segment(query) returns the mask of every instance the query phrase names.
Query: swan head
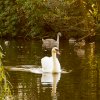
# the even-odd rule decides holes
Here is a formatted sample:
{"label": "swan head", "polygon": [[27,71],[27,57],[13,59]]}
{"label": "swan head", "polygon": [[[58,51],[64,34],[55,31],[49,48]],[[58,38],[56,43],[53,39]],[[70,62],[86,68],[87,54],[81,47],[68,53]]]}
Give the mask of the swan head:
{"label": "swan head", "polygon": [[82,40],[83,43],[85,43],[85,40]]}
{"label": "swan head", "polygon": [[58,32],[58,35],[61,36],[61,32]]}
{"label": "swan head", "polygon": [[56,54],[60,55],[59,49],[57,47],[53,47],[52,50],[52,54]]}

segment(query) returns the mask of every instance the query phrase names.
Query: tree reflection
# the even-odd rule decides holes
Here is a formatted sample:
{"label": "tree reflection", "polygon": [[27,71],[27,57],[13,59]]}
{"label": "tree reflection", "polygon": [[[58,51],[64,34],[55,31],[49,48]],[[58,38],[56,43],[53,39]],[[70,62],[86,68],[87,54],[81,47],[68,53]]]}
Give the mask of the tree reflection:
{"label": "tree reflection", "polygon": [[94,43],[90,43],[87,48],[87,53],[86,51],[87,55],[87,58],[85,60],[87,61],[86,65],[83,70],[82,72],[82,76],[81,85],[82,85],[81,90],[82,95],[81,95],[85,100],[89,100],[87,99],[92,100],[97,100],[99,91],[98,89],[99,87],[99,80],[98,82],[99,78],[99,70],[97,65],[97,61],[95,53],[95,43],[93,42]]}

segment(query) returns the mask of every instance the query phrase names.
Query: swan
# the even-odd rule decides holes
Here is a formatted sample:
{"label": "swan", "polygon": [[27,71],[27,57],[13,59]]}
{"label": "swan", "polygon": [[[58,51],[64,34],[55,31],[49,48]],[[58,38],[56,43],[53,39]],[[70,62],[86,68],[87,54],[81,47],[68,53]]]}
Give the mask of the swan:
{"label": "swan", "polygon": [[57,73],[61,72],[61,67],[57,57],[56,58],[56,54],[59,54],[59,49],[57,47],[53,47],[51,53],[52,51],[52,56],[51,57],[47,57],[47,56],[42,58],[41,60],[42,70],[43,72],[52,73]]}
{"label": "swan", "polygon": [[43,44],[42,45],[43,48],[49,49],[54,47],[58,47],[59,49],[59,36],[61,36],[61,33],[59,31],[57,35],[57,40],[51,39],[42,39]]}
{"label": "swan", "polygon": [[85,46],[85,40],[81,40],[83,41],[78,42],[73,46],[77,47],[81,47],[80,48]]}
{"label": "swan", "polygon": [[69,39],[69,44],[74,44],[76,41],[76,39],[72,38]]}

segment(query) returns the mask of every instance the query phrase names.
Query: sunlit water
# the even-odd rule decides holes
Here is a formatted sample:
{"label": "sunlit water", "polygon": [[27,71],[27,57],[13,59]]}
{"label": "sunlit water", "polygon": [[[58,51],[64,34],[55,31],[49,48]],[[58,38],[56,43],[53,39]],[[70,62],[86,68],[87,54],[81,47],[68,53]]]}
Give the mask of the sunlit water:
{"label": "sunlit water", "polygon": [[[55,75],[49,74],[36,74],[29,71],[7,70],[8,74],[7,77],[10,82],[12,86],[11,88],[12,94],[15,100],[100,100],[100,48],[99,43],[91,42],[93,43],[87,43],[85,47],[81,48],[75,48],[73,44],[69,44],[69,43],[65,41],[61,41],[60,44],[60,50],[61,54],[58,58],[61,64],[62,68],[66,71],[72,70],[71,71],[70,73],[53,74]],[[41,68],[41,64],[40,62],[42,57],[51,55],[51,51],[44,51],[42,48],[42,42],[40,41],[36,41],[16,40],[18,41],[12,40],[10,41],[2,40],[1,39],[0,44],[2,46],[4,55],[5,55],[2,61],[5,68],[9,69],[13,67],[14,68],[23,68],[27,69],[32,68]]]}

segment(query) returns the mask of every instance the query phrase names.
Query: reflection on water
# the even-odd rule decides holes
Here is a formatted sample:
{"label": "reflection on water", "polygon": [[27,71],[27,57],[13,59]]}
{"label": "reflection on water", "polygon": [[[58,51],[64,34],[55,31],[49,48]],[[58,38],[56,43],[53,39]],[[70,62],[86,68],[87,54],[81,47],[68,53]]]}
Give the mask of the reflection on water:
{"label": "reflection on water", "polygon": [[56,88],[57,90],[57,85],[60,80],[61,74],[61,73],[56,74],[44,73],[43,73],[41,78],[41,82],[43,86],[43,90],[47,90],[45,89],[49,87],[46,85],[51,85],[52,87],[51,93],[52,99],[53,100],[57,100],[57,92]]}
{"label": "reflection on water", "polygon": [[[10,77],[10,81],[11,81],[13,86],[14,86],[13,94],[15,99],[18,100],[24,100],[22,99],[27,100],[44,100],[44,98],[49,98],[46,100],[50,100],[48,99],[52,98],[52,100],[57,100],[57,95],[58,97],[57,92],[57,84],[59,84],[60,78],[60,74],[46,74],[38,75],[30,73],[20,72],[9,72],[9,74],[13,74]],[[30,78],[27,78],[28,77]]]}
{"label": "reflection on water", "polygon": [[[26,65],[24,64],[28,65],[31,64],[31,66],[34,62],[35,65],[41,64],[40,63],[38,59],[40,59],[42,55],[42,50],[40,42],[36,43],[38,42],[31,41],[19,40],[17,42],[13,40],[11,41],[7,42],[9,41],[0,41],[2,46],[4,50],[3,49],[5,56],[6,54],[4,61],[3,60],[4,64],[8,66],[9,65],[24,65],[22,64]],[[5,42],[9,43],[9,45],[6,45]]]}
{"label": "reflection on water", "polygon": [[[35,74],[28,72],[12,71],[8,71],[9,75],[8,79],[11,83],[13,87],[11,90],[15,100],[63,100],[100,100],[100,67],[100,48],[99,43],[87,43],[84,48],[77,48],[77,49],[72,45],[64,41],[60,42],[60,49],[61,55],[59,56],[59,60],[63,69],[67,70],[65,71],[72,70],[72,72],[70,73],[58,75],[57,76],[41,74]],[[38,68],[39,66],[41,67],[40,61],[42,57],[46,56],[47,55],[51,55],[51,52],[47,51],[46,52],[42,50],[42,42],[40,41],[29,41],[21,40],[15,41],[13,40],[8,42],[8,45],[3,39],[0,43],[3,49],[3,51],[5,55],[3,59],[3,63],[4,65],[9,67],[10,66],[14,67],[17,65],[37,65],[34,67]]]}
{"label": "reflection on water", "polygon": [[74,50],[76,53],[78,57],[83,58],[84,58],[85,54],[85,49],[78,48],[74,48]]}

